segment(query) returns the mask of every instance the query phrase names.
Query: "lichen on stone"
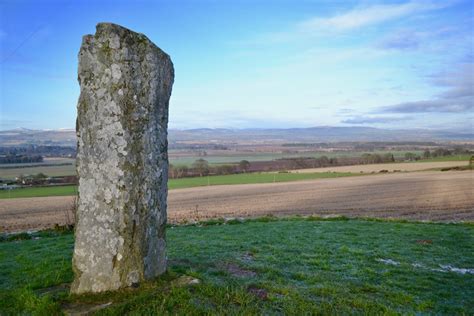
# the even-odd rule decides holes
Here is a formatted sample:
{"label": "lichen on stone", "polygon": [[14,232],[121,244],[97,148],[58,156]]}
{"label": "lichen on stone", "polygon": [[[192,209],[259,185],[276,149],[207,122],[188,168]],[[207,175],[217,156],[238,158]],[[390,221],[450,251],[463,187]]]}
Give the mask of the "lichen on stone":
{"label": "lichen on stone", "polygon": [[78,79],[81,89],[78,105],[77,134],[78,139],[77,170],[79,178],[79,193],[73,262],[75,277],[71,290],[75,293],[98,292],[119,289],[156,276],[166,271],[166,243],[165,238],[168,161],[167,154],[167,137],[168,107],[174,76],[173,66],[170,57],[144,36],[112,23],[99,23],[95,35],[84,35],[79,54],[79,64]]}

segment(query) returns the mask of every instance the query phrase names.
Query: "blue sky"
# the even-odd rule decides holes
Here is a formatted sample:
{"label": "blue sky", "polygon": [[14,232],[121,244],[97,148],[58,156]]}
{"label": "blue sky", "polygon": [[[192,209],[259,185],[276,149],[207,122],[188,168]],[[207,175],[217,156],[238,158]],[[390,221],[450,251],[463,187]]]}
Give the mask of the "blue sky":
{"label": "blue sky", "polygon": [[170,128],[246,128],[332,126],[362,126],[397,128],[472,129],[474,117],[474,2],[470,0],[418,1],[334,1],[327,0],[301,1],[284,0],[198,1],[41,1],[1,0],[0,5],[0,130],[21,127],[37,129],[74,128],[79,89],[77,78],[77,57],[82,35],[94,33],[97,22],[114,22],[146,35],[171,56],[175,67],[175,82],[170,103]]}

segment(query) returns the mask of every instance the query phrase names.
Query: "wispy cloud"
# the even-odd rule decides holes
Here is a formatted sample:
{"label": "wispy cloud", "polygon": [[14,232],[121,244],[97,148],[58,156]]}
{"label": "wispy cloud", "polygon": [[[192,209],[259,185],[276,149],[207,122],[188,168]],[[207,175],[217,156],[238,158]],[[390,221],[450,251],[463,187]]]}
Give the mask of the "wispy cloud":
{"label": "wispy cloud", "polygon": [[376,45],[376,48],[390,50],[399,50],[404,51],[417,49],[421,47],[431,47],[431,49],[435,49],[440,46],[443,50],[450,42],[457,42],[457,44],[465,42],[465,37],[471,34],[471,28],[467,29],[462,26],[461,27],[453,26],[447,26],[436,29],[427,29],[425,25],[425,29],[421,30],[420,27],[416,28],[406,28],[398,29],[381,38]]}
{"label": "wispy cloud", "polygon": [[425,100],[410,102],[401,103],[393,105],[388,106],[381,109],[380,112],[391,113],[424,113],[428,112],[451,113],[461,113],[470,111],[474,109],[474,103],[471,98],[471,100],[460,100],[438,99],[432,100]]}
{"label": "wispy cloud", "polygon": [[412,119],[413,118],[407,117],[397,117],[375,116],[357,116],[352,118],[351,118],[341,121],[341,123],[348,124],[362,125],[369,124],[383,124],[395,122],[404,121]]}
{"label": "wispy cloud", "polygon": [[354,8],[350,11],[329,17],[317,17],[304,21],[299,24],[299,29],[306,32],[310,32],[323,30],[342,31],[346,31],[377,24],[403,17],[416,13],[440,9],[453,5],[453,1],[409,1],[409,2],[398,4],[381,4]]}
{"label": "wispy cloud", "polygon": [[450,113],[468,113],[474,110],[474,63],[463,64],[456,70],[441,73],[431,76],[432,83],[439,86],[448,88],[432,99],[400,103],[379,108],[376,112],[381,113],[425,113],[429,112]]}
{"label": "wispy cloud", "polygon": [[[335,34],[346,33],[366,27],[377,25],[409,17],[414,17],[420,14],[445,8],[456,4],[460,0],[448,0],[444,1],[428,0],[414,0],[396,4],[379,4],[359,5],[339,12],[341,13],[326,16],[316,15],[310,18],[294,22],[293,24],[288,25],[286,29],[274,32],[261,34],[251,40],[239,41],[233,41],[230,43],[242,45],[255,46],[278,44],[286,42],[295,42],[312,38],[334,36]],[[398,45],[402,45],[407,39],[399,38]],[[410,43],[404,43],[406,45],[410,45]],[[397,39],[392,39],[393,41],[397,41]]]}
{"label": "wispy cloud", "polygon": [[456,89],[461,88],[470,90],[472,96],[474,84],[474,57],[471,57],[470,62],[463,63],[459,64],[456,68],[437,73],[432,75],[428,77],[432,83],[438,86],[443,87],[448,87],[452,89]]}
{"label": "wispy cloud", "polygon": [[348,108],[342,108],[338,110],[337,113],[341,115],[345,115],[353,113],[357,110],[354,109]]}
{"label": "wispy cloud", "polygon": [[420,44],[420,36],[416,32],[406,31],[401,31],[390,35],[384,38],[378,43],[377,47],[382,49],[399,50],[409,50],[418,48]]}

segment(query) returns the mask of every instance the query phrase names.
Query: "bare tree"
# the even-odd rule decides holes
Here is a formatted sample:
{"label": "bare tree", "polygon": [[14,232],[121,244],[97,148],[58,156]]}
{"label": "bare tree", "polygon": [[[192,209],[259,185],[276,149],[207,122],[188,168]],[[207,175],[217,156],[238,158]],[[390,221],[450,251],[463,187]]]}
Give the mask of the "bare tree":
{"label": "bare tree", "polygon": [[241,160],[239,164],[239,167],[242,171],[247,172],[250,167],[250,162],[246,160]]}
{"label": "bare tree", "polygon": [[196,173],[197,173],[201,176],[206,175],[209,173],[209,165],[207,161],[203,159],[199,159],[195,161],[192,166]]}
{"label": "bare tree", "polygon": [[71,229],[75,226],[76,220],[76,215],[78,199],[76,195],[68,208],[64,209],[65,222],[65,226],[70,229]]}

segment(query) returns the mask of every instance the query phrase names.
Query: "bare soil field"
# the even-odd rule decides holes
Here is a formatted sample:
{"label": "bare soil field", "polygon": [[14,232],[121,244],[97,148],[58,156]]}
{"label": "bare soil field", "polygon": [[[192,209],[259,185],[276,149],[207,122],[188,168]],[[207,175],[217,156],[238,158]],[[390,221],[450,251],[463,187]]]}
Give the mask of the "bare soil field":
{"label": "bare soil field", "polygon": [[[168,214],[169,222],[178,222],[223,217],[250,217],[268,215],[290,215],[294,214],[326,216],[338,215],[419,220],[446,221],[474,221],[474,171],[426,171],[424,172],[382,174],[359,177],[325,179],[280,183],[213,186],[173,190],[169,192],[169,205]],[[0,200],[0,231],[17,231],[50,227],[56,223],[64,224],[66,219],[65,210],[70,208],[73,197],[46,197],[42,198],[25,198]]]}
{"label": "bare soil field", "polygon": [[380,172],[382,170],[386,170],[390,172],[399,171],[408,172],[435,169],[448,168],[452,167],[468,165],[470,163],[467,161],[444,161],[442,162],[418,162],[398,163],[376,164],[361,165],[343,166],[335,167],[315,168],[294,170],[290,172],[297,173],[304,173],[327,172],[341,172],[364,173]]}

